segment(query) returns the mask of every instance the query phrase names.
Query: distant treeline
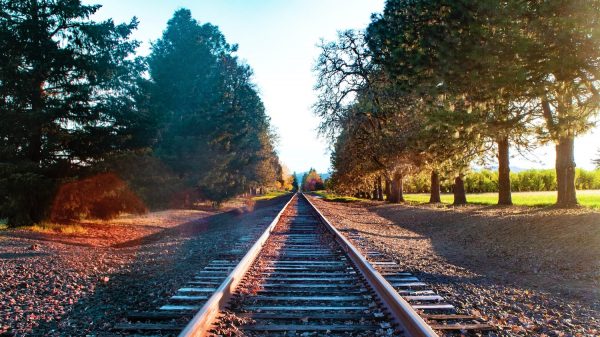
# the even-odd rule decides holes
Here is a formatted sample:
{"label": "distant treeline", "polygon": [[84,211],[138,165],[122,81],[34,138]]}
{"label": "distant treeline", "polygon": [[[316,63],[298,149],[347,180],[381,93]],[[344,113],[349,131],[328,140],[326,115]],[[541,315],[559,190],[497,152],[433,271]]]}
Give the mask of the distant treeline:
{"label": "distant treeline", "polygon": [[[556,172],[552,169],[531,169],[523,171],[510,173],[512,191],[526,192],[535,191],[556,191],[557,187],[556,180]],[[471,172],[465,175],[465,188],[467,193],[475,193],[498,192],[498,171],[485,170]],[[600,189],[600,169],[592,170],[579,169],[576,169],[575,182],[577,190]],[[430,175],[426,172],[407,177],[404,183],[404,188],[407,193],[430,193]],[[442,192],[447,193],[452,192],[453,181],[449,179],[441,180],[440,187]]]}
{"label": "distant treeline", "polygon": [[303,191],[312,191],[321,190],[325,189],[325,185],[322,178],[316,171],[313,167],[308,172],[303,175],[301,184]]}

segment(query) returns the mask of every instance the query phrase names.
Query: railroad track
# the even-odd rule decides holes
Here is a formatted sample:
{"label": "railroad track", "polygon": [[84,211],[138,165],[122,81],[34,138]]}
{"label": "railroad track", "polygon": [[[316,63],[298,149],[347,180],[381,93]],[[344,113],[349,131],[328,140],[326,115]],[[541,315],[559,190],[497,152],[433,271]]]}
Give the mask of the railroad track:
{"label": "railroad track", "polygon": [[[425,318],[457,320],[461,315],[431,315],[431,310],[448,309],[446,304],[439,304],[441,297],[428,290],[418,290],[423,285],[410,274],[394,269],[391,262],[382,261],[376,252],[361,253],[351,242],[339,233],[303,195],[294,195],[242,258],[231,257],[214,261],[171,299],[185,304],[166,304],[158,312],[129,314],[129,322],[115,326],[116,332],[131,332],[158,335],[203,336],[438,336],[431,327],[412,307],[431,309]],[[461,329],[476,328],[485,329],[485,325],[462,324]],[[444,327],[436,323],[437,330]]]}

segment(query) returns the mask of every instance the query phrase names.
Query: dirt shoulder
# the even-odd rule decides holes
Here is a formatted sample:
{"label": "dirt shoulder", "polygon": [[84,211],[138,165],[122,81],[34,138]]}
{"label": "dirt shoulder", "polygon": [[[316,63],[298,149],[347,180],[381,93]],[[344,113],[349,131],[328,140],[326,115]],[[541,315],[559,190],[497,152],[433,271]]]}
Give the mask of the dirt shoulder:
{"label": "dirt shoulder", "polygon": [[124,217],[109,223],[95,223],[80,224],[86,229],[85,233],[68,235],[62,234],[37,233],[21,230],[8,230],[0,232],[0,336],[75,336],[108,334],[111,327],[129,310],[153,310],[222,251],[232,247],[237,240],[257,227],[266,227],[289,196],[258,203],[254,207],[217,212],[172,210],[154,213],[138,217]]}
{"label": "dirt shoulder", "polygon": [[600,334],[600,212],[585,209],[567,210],[521,207],[471,206],[464,207],[395,205],[377,202],[337,203],[315,199],[317,205],[332,222],[342,230],[355,230],[366,237],[375,247],[389,255],[451,298],[466,312],[475,311],[488,316],[490,320],[502,328],[505,335],[575,335],[592,336]]}
{"label": "dirt shoulder", "polygon": [[[93,247],[118,247],[133,246],[159,240],[165,236],[172,235],[190,235],[194,231],[202,230],[199,226],[199,222],[206,218],[217,214],[249,212],[258,204],[254,201],[246,198],[237,198],[225,203],[219,210],[207,206],[196,209],[173,209],[151,212],[141,215],[124,214],[115,219],[103,221],[99,220],[82,220],[76,223],[68,225],[54,225],[50,228],[44,228],[40,226],[2,231],[0,231],[0,236],[51,242],[55,242],[70,245]],[[271,201],[267,200],[259,202],[258,206],[268,205]],[[57,232],[58,228],[65,232]]]}

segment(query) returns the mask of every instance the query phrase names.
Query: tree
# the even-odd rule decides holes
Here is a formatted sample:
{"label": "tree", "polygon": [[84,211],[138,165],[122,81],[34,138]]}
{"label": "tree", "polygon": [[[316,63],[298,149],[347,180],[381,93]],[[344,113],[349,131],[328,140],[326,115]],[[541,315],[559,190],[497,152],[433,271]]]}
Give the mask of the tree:
{"label": "tree", "polygon": [[292,191],[296,192],[297,190],[298,192],[299,186],[296,172],[293,172],[292,177],[293,175],[292,186]]}
{"label": "tree", "polygon": [[290,173],[289,168],[285,165],[281,163],[279,163],[279,164],[281,168],[281,174],[278,181],[277,180],[276,188],[287,191],[291,191],[293,188],[292,184],[294,179],[293,175]]}
{"label": "tree", "polygon": [[533,84],[531,92],[539,97],[538,103],[543,113],[545,127],[541,132],[541,140],[555,142],[556,148],[557,206],[572,206],[577,204],[575,181],[574,143],[575,137],[588,131],[593,125],[592,120],[598,113],[600,105],[599,83],[600,77],[598,70],[600,66],[600,0],[559,0],[554,1],[525,2],[527,16],[522,21],[522,28],[528,38],[528,49],[525,55],[528,74]]}
{"label": "tree", "polygon": [[305,191],[311,191],[320,190],[324,189],[324,184],[321,177],[320,176],[313,167],[308,172],[303,175],[302,182],[302,190]]}
{"label": "tree", "polygon": [[274,148],[274,137],[262,102],[252,81],[252,72],[249,66],[240,63],[235,55],[238,46],[229,44],[217,27],[208,23],[202,25],[193,19],[190,10],[182,9],[175,12],[161,38],[153,44],[152,52],[148,60],[152,82],[150,94],[153,109],[162,116],[159,140],[155,147],[156,155],[163,160],[190,186],[197,188],[202,196],[217,204],[249,189],[256,189],[275,184],[282,172]]}
{"label": "tree", "polygon": [[597,152],[597,156],[594,160],[593,158],[593,162],[596,166],[596,169],[600,169],[600,148]]}
{"label": "tree", "polygon": [[80,1],[44,0],[11,1],[0,0],[0,94],[2,122],[0,126],[0,184],[0,217],[7,217],[10,225],[24,225],[42,220],[50,204],[54,189],[67,177],[76,177],[110,153],[149,146],[154,128],[152,116],[137,104],[140,93],[142,64],[139,60],[131,57],[138,45],[137,41],[130,40],[129,35],[138,26],[135,17],[130,23],[117,25],[111,20],[95,22],[88,19],[101,7],[82,5]]}
{"label": "tree", "polygon": [[363,191],[371,189],[373,183],[367,183],[365,179],[371,182],[377,177],[366,178],[371,175],[383,175],[389,188],[388,199],[392,202],[402,202],[402,177],[411,165],[414,153],[410,151],[410,140],[417,129],[410,102],[407,96],[399,95],[386,76],[375,67],[371,61],[371,55],[362,32],[349,30],[339,33],[337,41],[320,44],[322,51],[315,68],[318,78],[315,88],[318,92],[318,100],[313,106],[314,113],[321,118],[320,132],[329,138],[330,142],[336,143],[336,154],[333,158],[335,179],[331,180],[340,188],[345,183],[352,181]]}
{"label": "tree", "polygon": [[423,97],[428,106],[441,98],[454,100],[450,105],[462,105],[462,111],[454,110],[455,115],[451,120],[457,123],[456,127],[468,124],[481,135],[480,141],[495,142],[500,173],[499,204],[511,204],[509,150],[511,144],[526,148],[530,143],[527,138],[529,124],[533,116],[533,105],[530,98],[526,96],[524,88],[529,85],[522,62],[523,46],[520,27],[514,23],[520,8],[511,2],[491,1],[465,1],[457,2],[435,1],[415,1],[398,0],[386,2],[384,14],[374,18],[368,29],[367,38],[375,60],[404,90],[414,92]]}

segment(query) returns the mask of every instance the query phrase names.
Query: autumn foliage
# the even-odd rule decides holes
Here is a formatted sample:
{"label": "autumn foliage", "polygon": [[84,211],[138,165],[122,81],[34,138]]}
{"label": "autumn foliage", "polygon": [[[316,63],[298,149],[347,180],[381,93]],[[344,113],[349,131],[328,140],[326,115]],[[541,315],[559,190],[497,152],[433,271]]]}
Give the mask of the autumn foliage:
{"label": "autumn foliage", "polygon": [[53,203],[50,220],[56,222],[68,222],[82,218],[112,219],[122,213],[135,213],[139,214],[147,212],[147,209],[143,202],[131,191],[126,183],[113,173],[104,173],[81,180],[66,183],[60,187]]}
{"label": "autumn foliage", "polygon": [[308,191],[323,190],[325,187],[322,179],[315,169],[311,168],[309,172],[304,175],[302,181],[302,188],[304,191]]}

